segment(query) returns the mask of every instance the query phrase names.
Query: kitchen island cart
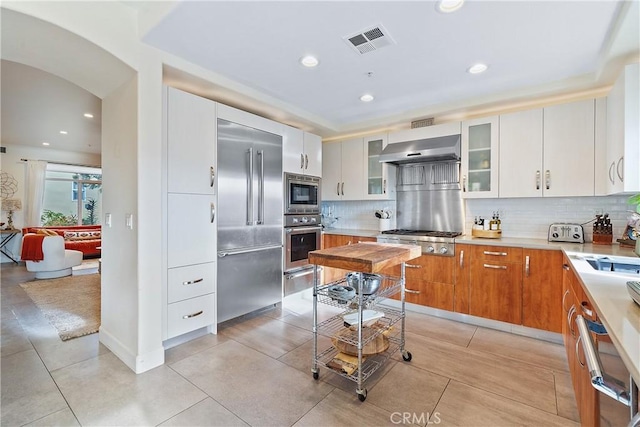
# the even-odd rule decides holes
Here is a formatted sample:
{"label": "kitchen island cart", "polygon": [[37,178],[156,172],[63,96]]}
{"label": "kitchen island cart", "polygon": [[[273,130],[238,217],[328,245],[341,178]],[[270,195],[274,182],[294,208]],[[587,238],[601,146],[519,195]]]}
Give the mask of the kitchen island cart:
{"label": "kitchen island cart", "polygon": [[[405,262],[421,256],[420,246],[366,242],[309,252],[309,262],[314,265],[313,322],[313,360],[312,371],[314,379],[319,379],[319,367],[323,367],[357,383],[356,393],[362,402],[366,399],[367,391],[362,384],[389,359],[399,349],[405,361],[411,361],[411,353],[405,350]],[[321,285],[318,265],[354,272],[336,281]],[[342,312],[318,324],[318,302],[340,308]],[[399,293],[401,305],[400,310],[377,303]],[[333,345],[320,352],[318,348],[318,334],[331,338]],[[374,292],[368,293],[367,287],[373,277],[379,286]],[[400,277],[385,273],[400,265]]]}

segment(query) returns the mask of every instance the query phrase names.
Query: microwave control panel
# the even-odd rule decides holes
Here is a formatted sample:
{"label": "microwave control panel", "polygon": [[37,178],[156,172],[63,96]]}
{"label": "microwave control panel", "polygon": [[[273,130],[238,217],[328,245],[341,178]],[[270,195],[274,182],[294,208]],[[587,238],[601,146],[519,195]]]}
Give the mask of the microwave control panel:
{"label": "microwave control panel", "polygon": [[584,243],[584,231],[582,226],[578,224],[564,223],[556,223],[550,225],[548,233],[548,242],[553,242]]}

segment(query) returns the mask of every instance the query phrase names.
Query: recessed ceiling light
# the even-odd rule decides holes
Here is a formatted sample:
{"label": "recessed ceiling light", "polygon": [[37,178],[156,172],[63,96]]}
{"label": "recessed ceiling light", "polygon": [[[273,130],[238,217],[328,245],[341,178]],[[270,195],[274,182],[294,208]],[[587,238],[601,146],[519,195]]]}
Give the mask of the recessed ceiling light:
{"label": "recessed ceiling light", "polygon": [[42,145],[44,146],[48,146],[51,144],[48,142],[42,142]]}
{"label": "recessed ceiling light", "polygon": [[92,118],[94,117],[93,114],[89,113],[84,113],[84,117],[88,118]]}
{"label": "recessed ceiling light", "polygon": [[488,68],[489,67],[485,64],[481,63],[477,63],[470,67],[467,71],[472,74],[478,74],[483,72],[487,70]]}
{"label": "recessed ceiling light", "polygon": [[441,0],[437,2],[436,8],[439,12],[446,13],[450,13],[456,11],[462,7],[464,3],[464,0]]}
{"label": "recessed ceiling light", "polygon": [[63,130],[62,129],[59,133],[64,135],[68,134],[68,132]]}
{"label": "recessed ceiling light", "polygon": [[305,56],[300,59],[300,63],[304,66],[309,68],[316,67],[319,63],[318,59],[314,56],[308,55],[309,56]]}
{"label": "recessed ceiling light", "polygon": [[374,98],[374,96],[370,94],[365,94],[361,96],[360,99],[363,102],[369,102],[373,100]]}

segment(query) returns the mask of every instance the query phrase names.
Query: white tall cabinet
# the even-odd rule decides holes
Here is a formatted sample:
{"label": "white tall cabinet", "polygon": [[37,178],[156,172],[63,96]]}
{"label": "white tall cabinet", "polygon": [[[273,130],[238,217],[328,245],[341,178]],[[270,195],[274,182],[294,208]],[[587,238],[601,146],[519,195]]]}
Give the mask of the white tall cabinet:
{"label": "white tall cabinet", "polygon": [[212,101],[169,87],[165,87],[164,132],[166,182],[163,200],[167,207],[166,228],[166,285],[162,300],[166,303],[163,320],[163,341],[206,326],[210,332],[216,332],[216,248],[215,197],[216,161],[215,157],[216,137],[216,103]]}
{"label": "white tall cabinet", "polygon": [[606,149],[607,193],[612,194],[623,192],[640,192],[640,89],[639,85],[640,77],[640,64],[629,64],[623,69],[607,98],[607,145]]}
{"label": "white tall cabinet", "polygon": [[322,142],[321,137],[283,124],[283,168],[284,172],[288,172],[320,177],[322,174]]}
{"label": "white tall cabinet", "polygon": [[544,125],[543,134],[543,192],[545,196],[594,196],[595,110],[595,99],[586,100],[551,106],[543,108],[543,121]]}
{"label": "white tall cabinet", "polygon": [[363,138],[357,138],[340,142],[323,144],[322,188],[321,192],[323,201],[350,200],[359,200],[363,199],[364,189],[364,163]]}
{"label": "white tall cabinet", "polygon": [[499,151],[499,197],[541,197],[543,193],[542,177],[543,171],[543,109],[538,109],[529,110],[506,114],[500,116],[499,131],[500,144]]}

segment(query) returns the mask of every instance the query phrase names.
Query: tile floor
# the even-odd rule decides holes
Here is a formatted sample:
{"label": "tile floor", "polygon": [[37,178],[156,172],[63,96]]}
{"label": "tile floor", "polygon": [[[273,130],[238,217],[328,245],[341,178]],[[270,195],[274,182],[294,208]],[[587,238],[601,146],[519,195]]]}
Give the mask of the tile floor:
{"label": "tile floor", "polygon": [[[166,351],[166,364],[137,376],[99,342],[97,333],[62,343],[56,332],[17,284],[34,278],[22,267],[3,263],[1,274],[1,425],[82,426],[233,426],[237,425],[302,426],[454,425],[461,426],[576,425],[577,413],[563,346],[415,313],[407,312],[407,347],[414,359],[407,364],[398,353],[367,382],[368,396],[364,403],[358,400],[354,383],[321,369],[319,382],[311,377],[311,301],[301,299],[248,320],[227,326],[216,335],[207,335]],[[331,307],[321,307],[321,320],[335,314]]]}

